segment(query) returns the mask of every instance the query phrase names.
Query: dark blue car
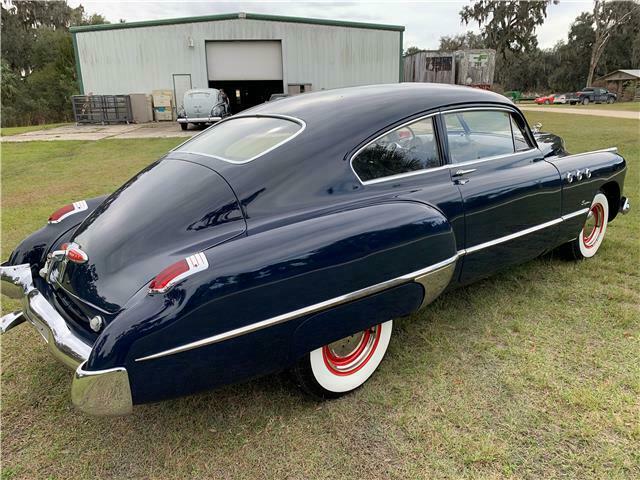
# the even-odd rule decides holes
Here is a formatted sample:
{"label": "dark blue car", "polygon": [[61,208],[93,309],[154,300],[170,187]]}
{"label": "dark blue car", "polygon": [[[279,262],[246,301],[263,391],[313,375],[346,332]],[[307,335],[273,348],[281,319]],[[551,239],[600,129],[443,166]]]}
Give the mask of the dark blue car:
{"label": "dark blue car", "polygon": [[382,361],[392,333],[392,319],[405,316],[430,303],[446,289],[477,280],[556,248],[576,260],[593,256],[603,240],[609,222],[630,208],[622,193],[626,164],[614,148],[569,156],[560,137],[532,132],[521,112],[506,97],[473,88],[423,84],[396,84],[323,91],[269,102],[222,121],[169,152],[108,196],[78,201],[53,213],[47,225],[24,240],[1,267],[3,293],[22,300],[22,310],[1,318],[3,332],[26,320],[43,335],[55,357],[76,370],[70,395],[77,408],[91,414],[127,414],[134,405],[183,395],[289,368],[303,389],[323,398],[339,396],[364,384]]}

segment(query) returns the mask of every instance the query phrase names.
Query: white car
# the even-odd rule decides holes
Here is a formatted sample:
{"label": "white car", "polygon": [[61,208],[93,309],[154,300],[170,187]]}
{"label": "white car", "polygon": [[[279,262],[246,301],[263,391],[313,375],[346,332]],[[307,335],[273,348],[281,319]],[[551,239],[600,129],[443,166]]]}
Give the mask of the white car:
{"label": "white car", "polygon": [[553,103],[556,104],[566,104],[567,102],[567,98],[566,94],[556,94],[555,96],[554,94]]}
{"label": "white car", "polygon": [[228,97],[221,90],[210,88],[188,90],[184,95],[182,107],[179,108],[177,114],[177,121],[181,126],[182,130],[187,130],[189,122],[195,125],[202,125],[208,123],[214,123],[229,115],[229,102]]}

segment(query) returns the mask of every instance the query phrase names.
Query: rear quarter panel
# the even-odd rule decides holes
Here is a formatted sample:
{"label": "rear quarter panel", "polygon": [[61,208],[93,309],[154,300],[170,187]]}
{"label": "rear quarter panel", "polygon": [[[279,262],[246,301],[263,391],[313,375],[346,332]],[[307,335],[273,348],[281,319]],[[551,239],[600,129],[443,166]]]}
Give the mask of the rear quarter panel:
{"label": "rear quarter panel", "polygon": [[[337,212],[237,239],[205,251],[210,266],[208,270],[188,278],[166,294],[149,296],[141,290],[120,318],[109,324],[98,341],[88,362],[88,369],[102,369],[125,364],[131,378],[135,403],[179,395],[232,382],[287,367],[300,353],[300,345],[308,346],[325,344],[395,316],[408,314],[421,304],[423,293],[422,286],[412,283],[373,299],[362,299],[362,309],[357,305],[319,317],[302,329],[305,337],[316,336],[307,342],[297,337],[296,351],[291,351],[294,331],[312,317],[302,317],[231,339],[160,358],[142,361],[136,359],[252,324],[420,270],[456,255],[455,237],[447,220],[437,209],[415,202],[397,201]],[[153,379],[170,378],[175,384],[169,389]]]}

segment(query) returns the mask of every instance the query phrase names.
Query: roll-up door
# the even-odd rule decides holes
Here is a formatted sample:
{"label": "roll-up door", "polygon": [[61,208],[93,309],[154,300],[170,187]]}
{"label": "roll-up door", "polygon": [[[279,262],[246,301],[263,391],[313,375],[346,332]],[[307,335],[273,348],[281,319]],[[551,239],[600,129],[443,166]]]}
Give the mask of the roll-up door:
{"label": "roll-up door", "polygon": [[281,41],[212,41],[206,43],[207,68],[209,81],[252,80],[283,80],[282,55]]}

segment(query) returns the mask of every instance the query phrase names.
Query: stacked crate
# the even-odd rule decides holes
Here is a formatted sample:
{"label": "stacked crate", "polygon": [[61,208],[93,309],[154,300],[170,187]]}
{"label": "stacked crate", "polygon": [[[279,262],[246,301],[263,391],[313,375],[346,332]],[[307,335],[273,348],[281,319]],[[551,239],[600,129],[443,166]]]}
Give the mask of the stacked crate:
{"label": "stacked crate", "polygon": [[152,93],[153,101],[154,117],[156,121],[173,121],[173,105],[172,90],[154,90]]}

